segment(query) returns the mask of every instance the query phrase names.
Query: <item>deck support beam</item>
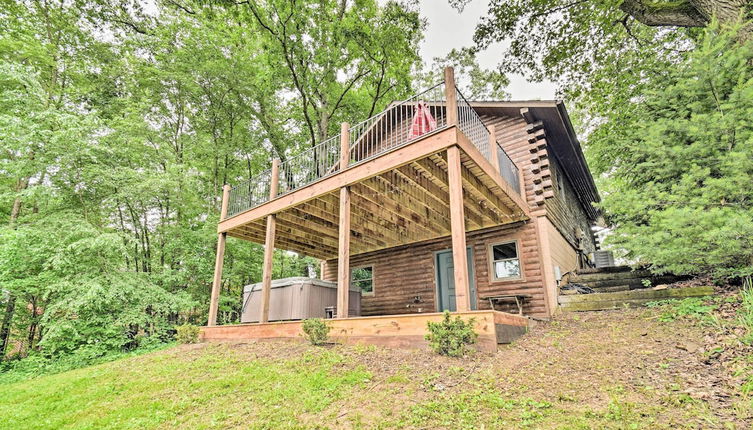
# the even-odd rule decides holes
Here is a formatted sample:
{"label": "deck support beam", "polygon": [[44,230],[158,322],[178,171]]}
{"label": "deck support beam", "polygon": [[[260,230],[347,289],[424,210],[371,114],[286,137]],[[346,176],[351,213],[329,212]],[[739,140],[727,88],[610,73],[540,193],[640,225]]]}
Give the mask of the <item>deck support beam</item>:
{"label": "deck support beam", "polygon": [[451,231],[454,279],[456,300],[456,308],[458,312],[470,311],[470,288],[466,244],[466,236],[464,214],[464,209],[460,152],[458,146],[451,146],[447,151],[449,198],[451,225]]}
{"label": "deck support beam", "polygon": [[[224,259],[225,246],[227,233],[223,232],[218,234],[218,238],[213,283],[210,298],[210,305],[207,326],[215,326],[217,320],[219,296],[221,284]],[[223,194],[221,208],[220,220],[224,220],[227,216],[228,205],[229,201],[230,186],[226,184],[223,187]]]}
{"label": "deck support beam", "polygon": [[[269,321],[269,314],[272,274],[276,229],[276,215],[270,213],[266,220],[266,230],[262,278],[260,322],[265,323]],[[279,160],[275,159],[272,164],[270,190],[270,200],[274,199],[277,195],[279,184]]]}
{"label": "deck support beam", "polygon": [[[340,188],[339,211],[338,265],[337,299],[336,308],[337,318],[347,318],[349,305],[350,269],[349,263],[350,253],[350,239],[351,207],[350,188],[347,186]],[[340,171],[347,169],[349,160],[349,126],[346,122],[341,124],[341,148]]]}

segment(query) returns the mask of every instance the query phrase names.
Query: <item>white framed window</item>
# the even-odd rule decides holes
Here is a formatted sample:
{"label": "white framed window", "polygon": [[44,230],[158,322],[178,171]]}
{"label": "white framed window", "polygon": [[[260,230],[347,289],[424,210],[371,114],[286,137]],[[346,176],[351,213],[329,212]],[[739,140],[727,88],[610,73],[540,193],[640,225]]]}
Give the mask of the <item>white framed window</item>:
{"label": "white framed window", "polygon": [[519,253],[518,240],[511,241],[490,245],[489,250],[489,256],[491,264],[491,272],[493,281],[509,280],[522,278],[522,274]]}
{"label": "white framed window", "polygon": [[364,266],[362,267],[356,267],[351,269],[351,284],[359,289],[363,296],[374,296],[374,289],[373,266]]}

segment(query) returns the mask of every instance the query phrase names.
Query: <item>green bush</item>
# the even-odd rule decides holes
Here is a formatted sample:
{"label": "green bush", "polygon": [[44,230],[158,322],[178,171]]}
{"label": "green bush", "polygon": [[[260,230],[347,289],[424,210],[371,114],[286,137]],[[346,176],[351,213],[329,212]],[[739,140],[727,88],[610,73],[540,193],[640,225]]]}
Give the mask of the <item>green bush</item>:
{"label": "green bush", "polygon": [[304,337],[313,345],[321,345],[326,343],[330,328],[325,322],[324,320],[317,318],[307,319],[303,321],[303,327]]}
{"label": "green bush", "polygon": [[176,342],[183,344],[187,344],[198,343],[199,337],[200,327],[188,324],[185,324],[180,326],[176,326]]}
{"label": "green bush", "polygon": [[44,375],[53,374],[128,357],[140,355],[173,346],[172,342],[171,343],[154,344],[136,349],[128,352],[110,352],[102,355],[100,348],[83,347],[72,353],[53,357],[47,357],[33,350],[27,357],[20,359],[11,359],[0,362],[0,385],[29,379]]}
{"label": "green bush", "polygon": [[436,323],[432,322],[428,322],[428,332],[424,338],[429,342],[430,349],[439,354],[454,357],[461,357],[471,350],[469,346],[475,344],[478,336],[474,330],[475,318],[471,318],[465,322],[459,315],[454,319],[452,319],[449,311],[444,311],[443,321]]}

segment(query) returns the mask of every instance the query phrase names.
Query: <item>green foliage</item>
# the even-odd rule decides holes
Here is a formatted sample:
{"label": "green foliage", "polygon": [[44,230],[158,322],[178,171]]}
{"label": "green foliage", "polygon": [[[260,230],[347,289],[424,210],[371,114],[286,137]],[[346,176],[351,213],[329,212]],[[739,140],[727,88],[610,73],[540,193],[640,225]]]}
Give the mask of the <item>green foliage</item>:
{"label": "green foliage", "polygon": [[444,79],[442,75],[445,67],[454,67],[456,85],[467,100],[504,100],[509,98],[509,94],[506,89],[510,82],[505,73],[500,70],[483,68],[479,65],[476,52],[469,47],[464,49],[452,49],[444,58],[435,58],[432,65],[423,78],[424,86],[429,87]]}
{"label": "green foliage", "polygon": [[127,352],[109,352],[103,355],[98,353],[93,354],[91,349],[80,349],[70,354],[54,358],[50,358],[33,351],[28,357],[0,362],[0,384],[6,384],[58,373],[93,365],[141,355],[166,348],[174,344],[171,343],[149,345]]}
{"label": "green foliage", "polygon": [[478,335],[474,329],[476,319],[472,318],[465,322],[460,316],[456,316],[453,320],[449,311],[445,311],[441,322],[435,323],[431,321],[427,323],[428,333],[424,336],[428,342],[431,349],[437,354],[455,357],[462,357],[471,350],[470,346],[476,343]]}
{"label": "green foliage", "polygon": [[650,263],[654,271],[681,274],[710,273],[719,277],[745,276],[753,273],[753,189],[749,185],[753,180],[753,127],[749,119],[753,111],[753,43],[740,44],[735,29],[723,30],[711,26],[698,42],[698,48],[686,54],[675,64],[644,62],[644,73],[634,78],[634,85],[613,91],[615,97],[596,100],[602,113],[591,122],[593,130],[588,139],[588,154],[604,198],[601,206],[616,230],[606,241],[618,250],[626,250],[625,257],[640,263]]}
{"label": "green foliage", "polygon": [[322,345],[326,343],[330,329],[330,327],[323,319],[317,318],[303,320],[302,328],[305,338],[313,345]]}
{"label": "green foliage", "polygon": [[647,307],[661,307],[663,311],[659,318],[660,321],[666,322],[670,322],[679,318],[688,317],[696,319],[703,323],[710,324],[715,322],[715,317],[711,314],[718,306],[709,302],[709,298],[695,297],[680,300],[666,300],[648,303]]}
{"label": "green foliage", "polygon": [[197,343],[199,339],[200,327],[195,325],[187,324],[175,326],[176,332],[175,338],[178,343],[183,344],[190,344]]}
{"label": "green foliage", "polygon": [[[622,61],[623,55],[671,55],[675,49],[682,49],[689,31],[685,29],[658,29],[640,24],[632,17],[620,9],[621,1],[612,0],[595,2],[560,0],[490,0],[487,12],[476,26],[473,51],[480,51],[488,48],[499,60],[499,70],[508,73],[523,73],[528,79],[537,80],[549,79],[560,83],[563,91],[569,94],[577,94],[581,91],[591,91],[594,86],[602,85],[621,86],[631,73],[638,73]],[[449,0],[457,9],[462,9],[470,0]],[[620,73],[594,75],[599,71],[616,66]]]}

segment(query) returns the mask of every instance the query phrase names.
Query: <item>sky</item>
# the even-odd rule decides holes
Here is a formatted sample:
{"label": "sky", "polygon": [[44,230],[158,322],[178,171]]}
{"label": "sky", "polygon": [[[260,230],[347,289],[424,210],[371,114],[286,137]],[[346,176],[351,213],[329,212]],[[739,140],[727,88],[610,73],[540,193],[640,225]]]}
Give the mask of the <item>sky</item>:
{"label": "sky", "polygon": [[[476,24],[487,11],[488,0],[473,0],[465,8],[463,12],[459,13],[450,7],[447,0],[420,0],[421,15],[428,20],[428,24],[424,41],[421,47],[421,56],[427,64],[431,64],[433,57],[444,57],[452,48],[460,48],[472,45],[472,39]],[[513,100],[553,99],[556,89],[552,82],[533,83],[526,81],[521,75],[510,75],[511,83],[507,89]],[[479,54],[479,64],[486,68],[495,68],[502,51],[500,45],[496,45]]]}

